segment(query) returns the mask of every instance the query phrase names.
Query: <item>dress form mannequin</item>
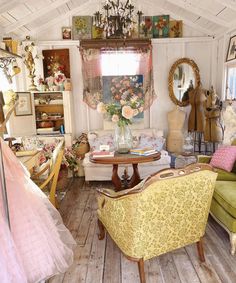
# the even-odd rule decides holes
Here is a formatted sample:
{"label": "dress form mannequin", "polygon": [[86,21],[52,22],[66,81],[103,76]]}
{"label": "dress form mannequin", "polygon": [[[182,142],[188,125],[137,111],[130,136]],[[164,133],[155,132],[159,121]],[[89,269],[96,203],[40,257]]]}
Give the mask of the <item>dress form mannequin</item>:
{"label": "dress form mannequin", "polygon": [[211,89],[204,104],[205,110],[206,124],[204,134],[204,140],[208,142],[213,142],[213,143],[217,142],[221,142],[223,139],[223,132],[222,127],[220,121],[221,115],[221,111],[219,103],[219,99],[212,86]]}
{"label": "dress form mannequin", "polygon": [[194,89],[192,89],[189,93],[189,101],[191,105],[191,111],[189,116],[188,125],[188,131],[192,132],[193,131],[199,132],[202,133],[204,132],[205,124],[204,105],[205,100],[206,102],[206,98],[205,91],[200,87],[202,86],[199,86]]}
{"label": "dress form mannequin", "polygon": [[168,127],[169,129],[167,139],[167,147],[168,151],[179,153],[177,152],[182,152],[183,142],[184,142],[183,127],[185,120],[186,113],[184,111],[180,110],[178,106],[175,107],[177,108],[167,113]]}
{"label": "dress form mannequin", "polygon": [[200,85],[193,89],[189,92],[189,100],[191,107],[191,111],[189,116],[188,125],[188,131],[191,132],[195,132],[194,135],[194,152],[195,150],[195,145],[197,142],[198,146],[198,151],[201,152],[201,149],[202,135],[205,129],[205,121],[204,104],[206,100],[206,96],[205,92],[206,92]]}

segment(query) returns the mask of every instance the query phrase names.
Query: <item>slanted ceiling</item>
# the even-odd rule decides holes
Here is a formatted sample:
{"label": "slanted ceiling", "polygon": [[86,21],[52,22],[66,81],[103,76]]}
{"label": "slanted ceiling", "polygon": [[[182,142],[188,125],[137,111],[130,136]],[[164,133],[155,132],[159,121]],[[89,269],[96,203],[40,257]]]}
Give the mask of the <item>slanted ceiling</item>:
{"label": "slanted ceiling", "polygon": [[[0,36],[13,36],[21,39],[28,35],[35,35],[54,25],[60,25],[60,22],[74,15],[91,15],[102,6],[102,1],[96,0],[35,0],[0,0]],[[147,15],[169,14],[172,19],[179,19],[183,20],[184,24],[207,36],[216,36],[228,31],[236,27],[236,0],[136,0],[134,4]]]}

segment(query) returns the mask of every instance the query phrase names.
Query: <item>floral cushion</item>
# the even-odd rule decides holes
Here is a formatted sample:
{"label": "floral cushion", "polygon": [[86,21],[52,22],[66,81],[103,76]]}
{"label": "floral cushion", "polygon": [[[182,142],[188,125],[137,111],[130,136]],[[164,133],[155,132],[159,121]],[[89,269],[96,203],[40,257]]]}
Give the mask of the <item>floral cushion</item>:
{"label": "floral cushion", "polygon": [[114,142],[112,134],[102,135],[104,136],[99,136],[99,137],[95,135],[91,138],[89,139],[90,147],[90,151],[99,150],[101,145],[108,145],[110,146],[110,150],[114,150]]}
{"label": "floral cushion", "polygon": [[162,150],[165,143],[165,138],[161,137],[157,137],[149,136],[145,134],[142,134],[140,137],[139,146],[142,147],[151,147],[157,150],[157,151],[161,151]]}
{"label": "floral cushion", "polygon": [[211,165],[214,167],[222,169],[228,172],[231,172],[233,168],[234,164],[236,160],[236,146],[225,146],[216,150],[216,152],[214,153],[210,162],[210,166]]}

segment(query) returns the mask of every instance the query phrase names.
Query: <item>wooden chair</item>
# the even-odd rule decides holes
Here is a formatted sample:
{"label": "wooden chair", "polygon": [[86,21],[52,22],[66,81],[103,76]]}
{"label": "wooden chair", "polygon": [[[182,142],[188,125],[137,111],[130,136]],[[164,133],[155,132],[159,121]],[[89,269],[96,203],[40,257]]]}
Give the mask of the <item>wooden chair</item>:
{"label": "wooden chair", "polygon": [[140,278],[141,283],[145,283],[144,265],[144,261],[160,255],[196,242],[200,260],[205,262],[202,240],[204,235],[217,174],[212,171],[212,166],[201,164],[193,164],[181,169],[166,169],[148,178],[133,188],[117,192],[107,189],[98,189],[99,194],[98,199],[98,223],[100,231],[99,239],[101,240],[105,237],[105,229],[127,258],[138,263]]}
{"label": "wooden chair", "polygon": [[[56,147],[53,152],[53,153],[52,157],[48,163],[41,171],[37,173],[32,176],[33,181],[38,185],[40,189],[44,190],[48,189],[49,191],[49,199],[52,204],[57,208],[58,208],[58,203],[56,197],[56,192],[58,177],[61,165],[64,152],[64,141],[61,141]],[[49,175],[48,176],[45,180],[41,180],[39,179],[41,175],[47,171],[48,170],[49,171]],[[50,188],[48,188],[48,185],[50,185]]]}

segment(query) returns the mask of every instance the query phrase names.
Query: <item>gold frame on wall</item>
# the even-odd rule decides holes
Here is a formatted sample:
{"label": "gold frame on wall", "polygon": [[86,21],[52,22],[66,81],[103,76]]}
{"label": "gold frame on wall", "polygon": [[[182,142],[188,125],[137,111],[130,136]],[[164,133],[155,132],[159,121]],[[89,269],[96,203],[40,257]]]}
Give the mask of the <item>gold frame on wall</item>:
{"label": "gold frame on wall", "polygon": [[172,66],[169,72],[168,81],[168,85],[169,95],[173,103],[182,107],[185,106],[189,105],[189,101],[184,101],[182,102],[177,99],[174,93],[173,86],[173,80],[175,71],[177,67],[181,64],[185,63],[191,66],[194,72],[195,76],[195,80],[196,82],[194,88],[195,88],[200,85],[201,81],[200,80],[200,72],[198,67],[196,63],[192,60],[188,58],[182,58],[178,60],[172,65]]}

